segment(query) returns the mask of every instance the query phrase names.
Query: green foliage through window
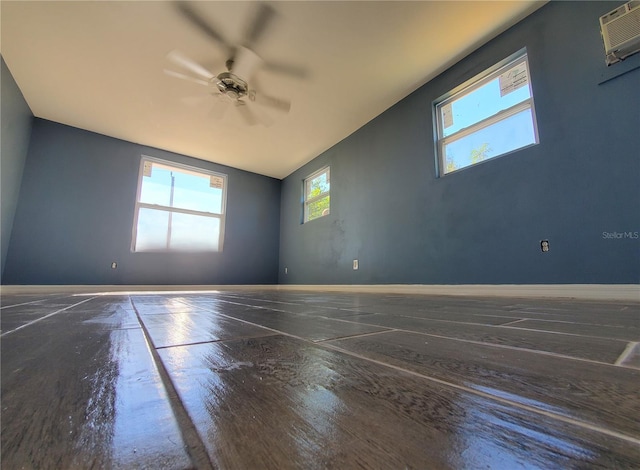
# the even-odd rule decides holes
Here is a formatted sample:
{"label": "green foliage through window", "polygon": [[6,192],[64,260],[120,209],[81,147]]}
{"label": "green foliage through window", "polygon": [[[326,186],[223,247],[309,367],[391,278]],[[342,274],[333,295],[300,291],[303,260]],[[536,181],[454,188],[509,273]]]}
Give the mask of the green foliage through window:
{"label": "green foliage through window", "polygon": [[535,117],[532,88],[526,51],[522,50],[465,83],[459,89],[453,90],[435,102],[434,110],[437,125],[436,148],[440,176],[538,143],[537,126]]}
{"label": "green foliage through window", "polygon": [[305,190],[304,197],[304,222],[306,222],[330,214],[330,168],[328,167],[313,174],[304,180],[304,185]]}
{"label": "green foliage through window", "polygon": [[[488,143],[484,143],[477,148],[471,150],[468,159],[472,164],[476,164],[490,157],[490,153],[492,149],[490,148]],[[456,159],[449,154],[448,153],[446,157],[445,174],[459,169],[456,163]]]}

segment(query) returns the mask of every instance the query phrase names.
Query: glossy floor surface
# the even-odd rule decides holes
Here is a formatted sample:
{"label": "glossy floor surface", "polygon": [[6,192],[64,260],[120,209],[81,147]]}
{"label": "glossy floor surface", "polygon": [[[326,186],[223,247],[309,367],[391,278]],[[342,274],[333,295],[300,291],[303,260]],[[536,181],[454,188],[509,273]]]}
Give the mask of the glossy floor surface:
{"label": "glossy floor surface", "polygon": [[640,303],[500,298],[485,298],[266,291],[89,295],[3,295],[1,308],[2,398],[1,447],[2,469],[121,468],[222,468],[226,469],[349,468],[395,469],[640,468]]}

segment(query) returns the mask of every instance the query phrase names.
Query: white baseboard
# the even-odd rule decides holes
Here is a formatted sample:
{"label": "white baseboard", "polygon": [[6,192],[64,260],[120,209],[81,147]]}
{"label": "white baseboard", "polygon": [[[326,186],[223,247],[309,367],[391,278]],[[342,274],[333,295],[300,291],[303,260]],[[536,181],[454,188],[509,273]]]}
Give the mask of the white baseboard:
{"label": "white baseboard", "polygon": [[379,293],[461,296],[480,297],[570,298],[590,300],[612,300],[640,302],[640,285],[636,284],[613,285],[591,284],[564,284],[560,285],[279,285],[282,290]]}
{"label": "white baseboard", "polygon": [[275,285],[4,285],[0,287],[0,295],[23,294],[99,294],[103,295],[113,293],[135,293],[139,294],[150,293],[176,293],[229,291],[268,290],[277,290],[281,286]]}
{"label": "white baseboard", "polygon": [[640,284],[613,285],[599,284],[526,285],[415,285],[397,284],[381,285],[376,285],[188,285],[54,285],[24,286],[10,285],[0,286],[0,295],[23,294],[99,294],[132,292],[141,293],[173,293],[231,291],[250,291],[261,290],[368,293],[434,295],[485,297],[571,298],[587,300],[625,301],[640,302]]}

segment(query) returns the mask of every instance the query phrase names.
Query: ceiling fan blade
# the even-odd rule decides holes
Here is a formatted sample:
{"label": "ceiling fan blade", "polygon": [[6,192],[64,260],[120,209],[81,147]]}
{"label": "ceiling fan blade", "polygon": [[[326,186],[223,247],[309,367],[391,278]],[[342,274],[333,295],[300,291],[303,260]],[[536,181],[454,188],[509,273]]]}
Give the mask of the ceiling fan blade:
{"label": "ceiling fan blade", "polygon": [[183,74],[181,73],[166,69],[164,69],[164,73],[167,75],[177,78],[193,82],[194,83],[201,84],[199,85],[209,86],[209,82]]}
{"label": "ceiling fan blade", "polygon": [[275,120],[269,115],[265,112],[260,112],[254,108],[254,113],[258,119],[261,124],[266,127],[270,127],[274,124]]}
{"label": "ceiling fan blade", "polygon": [[230,102],[220,95],[218,94],[212,96],[215,98],[212,106],[207,116],[211,119],[219,120],[222,119],[226,111],[230,104]]}
{"label": "ceiling fan blade", "polygon": [[232,49],[232,46],[224,39],[223,35],[219,32],[207,21],[198,13],[194,9],[190,2],[176,1],[174,3],[177,9],[182,15],[202,32],[210,38],[222,45],[229,53]]}
{"label": "ceiling fan blade", "polygon": [[267,71],[284,75],[299,79],[305,79],[309,78],[309,72],[305,67],[279,62],[268,61],[263,63],[262,69]]}
{"label": "ceiling fan blade", "polygon": [[285,112],[289,112],[291,107],[291,102],[287,100],[266,95],[261,93],[254,90],[251,94],[249,98],[257,103],[277,110]]}
{"label": "ceiling fan blade", "polygon": [[180,66],[184,68],[205,79],[210,80],[216,77],[209,71],[196,62],[189,58],[181,52],[175,50],[170,52],[166,57],[175,64]]}
{"label": "ceiling fan blade", "polygon": [[179,99],[180,102],[190,107],[196,107],[203,104],[208,100],[210,100],[210,95],[204,94],[203,95],[183,97]]}
{"label": "ceiling fan blade", "polygon": [[245,35],[245,47],[253,47],[264,33],[268,25],[272,20],[275,15],[275,11],[273,7],[266,3],[259,3],[255,16]]}
{"label": "ceiling fan blade", "polygon": [[235,59],[232,66],[232,70],[235,75],[244,80],[247,81],[251,80],[257,68],[261,66],[262,60],[257,54],[250,49],[241,46],[237,48]]}
{"label": "ceiling fan blade", "polygon": [[248,107],[243,101],[238,101],[235,107],[247,125],[252,126],[258,123],[257,117],[255,115]]}

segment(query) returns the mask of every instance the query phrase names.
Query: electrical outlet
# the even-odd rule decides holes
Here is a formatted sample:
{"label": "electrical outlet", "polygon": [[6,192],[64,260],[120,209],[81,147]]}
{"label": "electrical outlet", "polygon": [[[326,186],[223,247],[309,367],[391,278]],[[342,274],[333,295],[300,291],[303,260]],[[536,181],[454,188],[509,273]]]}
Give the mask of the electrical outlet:
{"label": "electrical outlet", "polygon": [[549,242],[548,240],[541,240],[540,244],[542,253],[543,252],[548,252],[550,247]]}
{"label": "electrical outlet", "polygon": [[353,262],[353,270],[358,270],[359,266],[358,260],[356,259],[354,259]]}
{"label": "electrical outlet", "polygon": [[117,261],[116,263],[115,261],[111,263],[111,267],[112,269],[116,269],[117,267]]}
{"label": "electrical outlet", "polygon": [[286,266],[284,269],[284,274],[288,274],[288,269]]}

